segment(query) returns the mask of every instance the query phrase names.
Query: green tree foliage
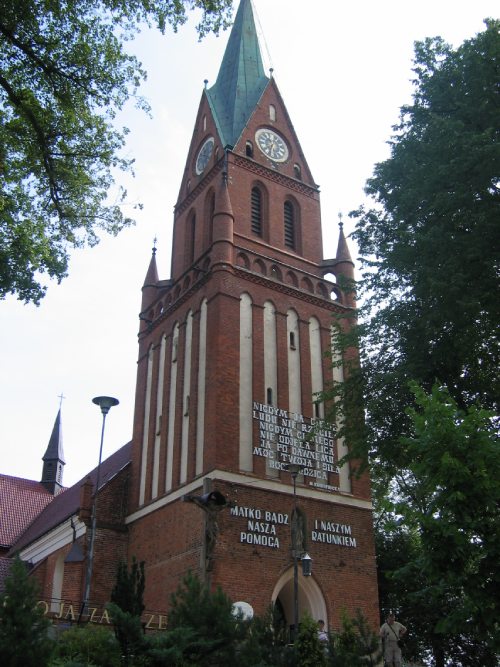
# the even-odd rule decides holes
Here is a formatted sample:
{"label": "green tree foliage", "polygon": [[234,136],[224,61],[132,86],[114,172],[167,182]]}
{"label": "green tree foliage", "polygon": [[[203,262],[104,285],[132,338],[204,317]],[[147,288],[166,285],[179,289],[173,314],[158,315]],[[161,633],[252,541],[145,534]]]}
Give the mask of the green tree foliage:
{"label": "green tree foliage", "polygon": [[48,629],[49,623],[44,616],[42,608],[37,605],[38,595],[38,586],[36,581],[29,578],[26,565],[17,557],[13,562],[10,574],[6,579],[4,592],[0,596],[0,664],[10,667],[38,667],[47,663],[52,650],[52,643],[48,637]]}
{"label": "green tree foliage", "polygon": [[[61,633],[56,644],[55,658],[50,662],[50,667],[120,667],[120,647],[111,630],[102,626],[90,624],[84,627],[76,626]],[[38,663],[39,666],[46,663]]]}
{"label": "green tree foliage", "polygon": [[415,429],[412,436],[402,439],[402,446],[407,450],[410,461],[405,488],[395,508],[405,524],[419,530],[422,549],[415,563],[425,573],[427,593],[432,600],[451,602],[451,609],[436,623],[435,632],[445,635],[462,633],[490,646],[493,654],[500,652],[498,632],[500,576],[498,568],[498,557],[500,553],[500,456],[497,426],[492,413],[473,406],[466,411],[461,411],[447,390],[436,386],[429,395],[414,385],[416,408],[408,411]]}
{"label": "green tree foliage", "polygon": [[111,595],[111,602],[119,606],[122,610],[140,618],[145,608],[143,600],[145,587],[144,561],[138,562],[134,556],[131,564],[130,573],[126,562],[121,561],[118,565],[116,583]]}
{"label": "green tree foliage", "polygon": [[191,628],[179,627],[174,630],[170,630],[159,632],[147,637],[147,648],[145,656],[146,664],[150,667],[163,667],[168,664],[171,667],[193,667],[204,664],[198,660],[198,656],[192,655],[191,650],[192,646],[197,644],[198,638],[197,632]]}
{"label": "green tree foliage", "polygon": [[295,644],[297,667],[322,667],[327,665],[325,650],[318,637],[318,627],[317,623],[307,612],[302,618],[300,623],[298,635]]}
{"label": "green tree foliage", "polygon": [[276,606],[272,605],[262,617],[255,616],[251,621],[246,639],[240,651],[244,656],[244,664],[253,667],[287,667],[294,664],[295,654],[292,647],[288,645],[289,639],[289,631],[283,618]]}
{"label": "green tree foliage", "polygon": [[342,614],[342,629],[337,633],[331,633],[328,652],[328,664],[337,667],[374,667],[380,664],[381,657],[380,644],[378,637],[369,627],[360,609],[358,609],[351,619],[344,610]]}
{"label": "green tree foliage", "polygon": [[[128,129],[113,125],[116,113],[137,90],[145,74],[136,58],[125,51],[124,44],[141,26],[155,24],[163,33],[169,24],[175,29],[186,20],[188,11],[196,8],[203,13],[198,28],[200,36],[227,24],[233,0],[15,0],[0,0],[0,299],[11,293],[26,302],[39,303],[46,289],[40,282],[41,273],[60,280],[67,275],[69,249],[97,244],[99,231],[115,234],[132,221],[123,215],[120,205],[126,193],[120,192],[112,204],[107,201],[116,170],[131,171],[133,161],[120,156]],[[144,109],[148,106],[138,99]]]}
{"label": "green tree foliage", "polygon": [[445,633],[438,630],[443,620],[449,618],[455,611],[456,592],[432,592],[432,583],[422,565],[424,557],[424,549],[418,532],[408,530],[404,524],[386,523],[376,531],[376,541],[380,604],[385,616],[389,610],[395,610],[398,618],[410,629],[404,638],[403,652],[405,659],[423,663],[425,657],[432,656],[433,665],[440,666],[448,664],[465,667],[496,665],[496,660],[488,643],[476,638],[468,623],[465,627]]}
{"label": "green tree foliage", "polygon": [[413,103],[402,108],[400,120],[390,141],[391,157],[377,166],[366,188],[375,205],[369,210],[359,209],[354,236],[363,258],[363,272],[359,287],[361,299],[360,326],[352,329],[342,342],[344,348],[360,341],[362,368],[352,367],[340,396],[345,415],[363,393],[367,421],[344,419],[344,429],[353,457],[371,460],[378,533],[379,564],[387,602],[411,629],[413,620],[421,638],[415,652],[431,651],[435,665],[444,665],[447,659],[457,665],[488,664],[496,648],[498,610],[494,598],[498,557],[498,460],[497,456],[498,400],[500,394],[498,321],[500,305],[498,282],[500,259],[498,236],[500,145],[500,21],[487,19],[484,30],[455,49],[436,37],[416,44]]}
{"label": "green tree foliage", "polygon": [[374,174],[367,184],[367,192],[377,204],[372,210],[359,210],[355,236],[365,267],[360,286],[365,302],[362,314],[365,321],[362,334],[371,444],[389,469],[401,466],[397,443],[400,434],[407,431],[410,423],[404,408],[413,401],[407,380],[415,380],[429,391],[436,380],[448,389],[461,408],[478,401],[485,407],[497,409],[500,393],[498,324],[500,313],[498,282],[499,256],[498,229],[500,154],[500,104],[497,93],[500,68],[500,21],[489,20],[484,31],[454,50],[437,37],[416,44],[414,104],[402,108],[400,122],[391,141],[391,158],[375,166]]}
{"label": "green tree foliage", "polygon": [[141,655],[145,649],[144,633],[141,618],[144,607],[143,599],[145,587],[144,562],[139,563],[133,556],[130,573],[126,562],[120,562],[117,571],[117,579],[111,595],[111,601],[108,605],[114,627],[116,637],[120,645],[124,663],[129,664],[133,656]]}
{"label": "green tree foliage", "polygon": [[[194,574],[188,573],[184,579],[183,583],[172,597],[172,606],[168,616],[167,633],[176,633],[177,639],[182,638],[182,661],[177,664],[204,667],[235,667],[238,644],[244,639],[246,632],[246,623],[234,615],[232,602],[219,587],[212,593]],[[174,644],[171,635],[164,638],[171,650]]]}
{"label": "green tree foliage", "polygon": [[436,647],[441,644],[442,638],[436,636],[437,642],[433,640],[433,632],[442,615],[446,615],[447,610],[442,608],[438,609],[428,595],[425,574],[418,565],[422,550],[422,546],[418,530],[411,530],[400,520],[391,522],[386,519],[382,524],[377,524],[375,532],[379,599],[383,620],[391,610],[396,613],[397,618],[410,629],[404,639],[404,654],[406,658],[415,660],[423,658],[427,644]]}

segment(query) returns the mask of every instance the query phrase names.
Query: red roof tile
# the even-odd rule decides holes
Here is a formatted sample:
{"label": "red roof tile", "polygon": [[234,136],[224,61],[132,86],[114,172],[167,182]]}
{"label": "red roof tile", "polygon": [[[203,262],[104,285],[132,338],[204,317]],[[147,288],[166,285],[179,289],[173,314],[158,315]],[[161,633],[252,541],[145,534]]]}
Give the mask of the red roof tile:
{"label": "red roof tile", "polygon": [[[97,471],[97,467],[73,486],[62,491],[54,497],[51,496],[52,502],[46,506],[42,510],[29,526],[26,531],[21,534],[8,555],[11,555],[23,548],[60,524],[78,511],[80,506],[80,500],[81,486],[89,476],[95,486]],[[131,443],[129,442],[107,458],[101,463],[100,480],[100,489],[104,486],[121,470],[130,462]]]}
{"label": "red roof tile", "polygon": [[39,482],[0,474],[0,547],[6,548],[14,544],[20,536],[40,513],[55,497]]}

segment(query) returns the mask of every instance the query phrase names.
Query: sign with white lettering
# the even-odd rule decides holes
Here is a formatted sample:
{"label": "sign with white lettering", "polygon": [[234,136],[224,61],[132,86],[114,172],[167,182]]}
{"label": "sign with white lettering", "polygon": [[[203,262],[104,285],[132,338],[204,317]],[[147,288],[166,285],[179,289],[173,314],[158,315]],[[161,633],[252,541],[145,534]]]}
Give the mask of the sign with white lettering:
{"label": "sign with white lettering", "polygon": [[309,481],[315,486],[329,490],[338,490],[338,487],[327,484],[328,474],[333,473],[338,474],[339,470],[336,462],[335,437],[331,426],[320,420],[305,417],[301,414],[289,412],[283,409],[253,401],[253,419],[259,424],[259,443],[253,449],[253,455],[267,459],[270,468],[281,470],[287,470],[287,464],[297,464],[303,467],[302,473],[305,477],[318,482]]}
{"label": "sign with white lettering", "polygon": [[311,541],[327,544],[356,548],[357,546],[356,538],[352,537],[352,529],[351,525],[331,521],[315,520],[314,523],[314,530],[311,531]]}
{"label": "sign with white lettering", "polygon": [[[239,542],[243,544],[263,546],[276,549],[280,548],[279,526],[290,526],[290,514],[252,507],[235,505],[230,508],[230,516],[244,520],[244,526],[240,533]],[[316,519],[313,525],[314,527],[310,534],[311,542],[355,548],[357,544],[356,538],[352,536],[352,525],[343,523]]]}
{"label": "sign with white lettering", "polygon": [[251,545],[256,545],[279,549],[280,543],[277,530],[277,526],[284,525],[289,525],[289,515],[284,513],[279,513],[261,509],[236,505],[230,509],[230,516],[243,518],[247,521],[244,528],[240,533],[240,543]]}

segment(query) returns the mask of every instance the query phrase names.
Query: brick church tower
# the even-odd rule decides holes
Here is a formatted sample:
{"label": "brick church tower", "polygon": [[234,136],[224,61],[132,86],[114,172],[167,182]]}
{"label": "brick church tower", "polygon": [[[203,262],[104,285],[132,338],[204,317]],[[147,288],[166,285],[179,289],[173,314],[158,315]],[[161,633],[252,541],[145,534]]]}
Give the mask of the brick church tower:
{"label": "brick church tower", "polygon": [[[132,456],[132,481],[128,522],[130,555],[146,562],[146,608],[164,610],[186,571],[192,570],[212,586],[220,585],[234,601],[246,602],[260,615],[274,602],[290,627],[304,610],[338,628],[341,611],[360,608],[374,626],[378,623],[376,575],[368,476],[352,479],[347,465],[337,467],[347,448],[330,425],[321,425],[325,407],[314,398],[333,380],[342,380],[342,364],[334,366],[324,353],[332,347],[332,325],[353,314],[354,297],[341,291],[334,278],[353,278],[353,264],[341,229],[336,259],[323,260],[320,197],[276,82],[265,74],[250,0],[241,0],[216,83],[203,91],[175,209],[171,278],[159,280],[154,250],[143,288]],[[312,559],[312,576],[302,575],[302,560],[306,552]]]}

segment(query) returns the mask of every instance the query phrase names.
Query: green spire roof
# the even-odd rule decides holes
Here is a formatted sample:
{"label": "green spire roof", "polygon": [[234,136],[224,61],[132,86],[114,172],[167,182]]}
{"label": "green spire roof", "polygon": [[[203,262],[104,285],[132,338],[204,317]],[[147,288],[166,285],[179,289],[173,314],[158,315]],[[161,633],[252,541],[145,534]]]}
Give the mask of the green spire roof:
{"label": "green spire roof", "polygon": [[241,0],[216,82],[206,93],[224,146],[234,146],[270,79],[264,74],[261,52],[256,30],[251,0]]}

